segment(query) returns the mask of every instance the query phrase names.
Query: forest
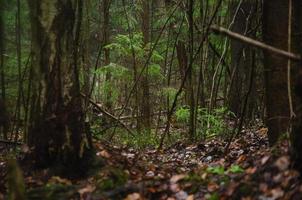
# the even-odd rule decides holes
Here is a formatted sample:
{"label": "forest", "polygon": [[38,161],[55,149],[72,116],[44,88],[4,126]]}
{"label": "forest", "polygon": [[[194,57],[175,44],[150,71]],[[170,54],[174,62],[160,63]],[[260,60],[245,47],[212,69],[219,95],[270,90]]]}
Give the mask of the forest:
{"label": "forest", "polygon": [[0,200],[149,200],[302,200],[302,1],[297,0],[0,0]]}

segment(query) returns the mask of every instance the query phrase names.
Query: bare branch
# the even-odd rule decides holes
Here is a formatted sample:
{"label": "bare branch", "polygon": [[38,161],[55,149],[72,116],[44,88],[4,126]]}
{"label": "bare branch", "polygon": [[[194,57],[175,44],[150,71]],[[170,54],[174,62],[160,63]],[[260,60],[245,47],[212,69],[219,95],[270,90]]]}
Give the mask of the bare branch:
{"label": "bare branch", "polygon": [[242,42],[246,43],[252,46],[265,50],[279,55],[284,57],[295,61],[299,61],[301,60],[301,56],[297,54],[296,54],[280,49],[277,48],[264,43],[253,39],[242,35],[231,31],[222,27],[216,26],[217,25],[213,25],[210,27],[213,32],[223,34],[233,39],[238,40]]}

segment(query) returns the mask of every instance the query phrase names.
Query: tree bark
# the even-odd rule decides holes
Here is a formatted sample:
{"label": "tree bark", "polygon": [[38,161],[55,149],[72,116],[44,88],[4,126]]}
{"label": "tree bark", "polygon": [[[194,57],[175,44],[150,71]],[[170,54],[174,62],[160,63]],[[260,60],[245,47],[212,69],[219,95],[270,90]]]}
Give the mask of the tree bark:
{"label": "tree bark", "polygon": [[33,151],[37,166],[42,167],[46,167],[57,164],[61,164],[67,172],[79,171],[78,175],[85,172],[84,169],[87,164],[88,152],[90,147],[88,146],[85,131],[83,105],[80,94],[78,59],[79,43],[83,3],[82,0],[28,0],[30,12],[32,31],[33,74],[31,104],[29,132],[28,142]]}
{"label": "tree bark", "polygon": [[5,79],[5,75],[4,71],[5,71],[4,67],[5,67],[4,63],[5,45],[4,43],[5,33],[3,14],[4,10],[4,0],[0,0],[0,81],[1,89],[0,87],[1,92],[0,101],[0,132],[5,140],[7,139],[7,136],[9,124],[8,114],[6,108],[6,96]]}
{"label": "tree bark", "polygon": [[[141,116],[141,118],[138,122],[138,128],[141,132],[142,131],[150,132],[151,126],[151,119],[150,115],[151,115],[150,94],[149,84],[148,77],[148,67],[141,78],[140,83],[139,94],[140,92],[139,99],[140,103],[139,108],[139,112]],[[141,15],[142,23],[142,29],[144,45],[147,46],[150,41],[150,1],[148,0],[143,0],[142,3],[142,11]]]}
{"label": "tree bark", "polygon": [[[293,94],[293,105],[296,116],[293,122],[293,126],[291,136],[291,143],[292,145],[291,154],[293,162],[295,168],[302,172],[302,153],[301,155],[302,147],[302,135],[301,137],[302,129],[302,61],[294,64],[291,69],[292,80],[292,84],[294,87]],[[294,53],[302,54],[302,39],[301,35],[302,31],[302,2],[299,0],[293,0],[293,10],[292,29],[293,27],[292,34],[293,32],[292,39],[292,49]]]}
{"label": "tree bark", "polygon": [[[236,114],[236,116],[241,117],[240,114],[242,109],[244,96],[247,90],[249,82],[249,74],[251,70],[252,60],[251,62],[252,52],[251,47],[239,41],[231,40],[230,46],[231,48],[231,61],[232,73],[231,87],[229,93],[229,107],[232,112]],[[253,17],[251,15],[255,11],[253,2],[244,0],[240,6],[237,15],[236,12],[238,5],[238,1],[236,0],[231,2],[231,8],[232,18],[235,14],[234,23],[232,27],[232,31],[243,35],[252,36],[247,32],[251,29],[252,21]]]}
{"label": "tree bark", "polygon": [[[289,114],[288,93],[287,88],[287,59],[264,51],[265,84],[266,107],[267,115],[266,123],[269,129],[268,136],[270,145],[274,145],[277,141],[280,135],[281,134],[286,132],[289,126],[290,117]],[[265,43],[284,50],[287,50],[288,27],[288,1],[280,0],[271,1],[269,0],[265,0],[263,7],[263,39]],[[276,17],[276,13],[278,13],[278,17]]]}

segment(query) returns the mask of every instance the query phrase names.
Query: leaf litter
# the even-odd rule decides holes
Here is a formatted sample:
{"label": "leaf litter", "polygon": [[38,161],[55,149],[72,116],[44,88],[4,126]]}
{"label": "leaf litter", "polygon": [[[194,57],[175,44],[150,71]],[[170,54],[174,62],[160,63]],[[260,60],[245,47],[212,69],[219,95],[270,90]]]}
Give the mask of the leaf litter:
{"label": "leaf litter", "polygon": [[[232,143],[228,154],[224,156],[224,149],[226,142],[217,138],[196,144],[188,144],[184,142],[179,142],[158,152],[155,148],[140,150],[131,148],[115,146],[105,142],[96,143],[97,151],[96,155],[104,160],[103,166],[95,174],[84,180],[70,180],[55,176],[49,177],[47,171],[33,172],[24,172],[27,189],[30,199],[39,199],[45,195],[43,188],[54,191],[49,195],[55,195],[57,199],[76,199],[87,200],[110,199],[135,200],[157,199],[178,200],[228,200],[247,200],[258,199],[263,200],[294,199],[302,199],[302,185],[299,179],[299,173],[291,168],[288,145],[286,141],[281,142],[273,149],[269,148],[265,130],[248,130]],[[7,190],[5,182],[6,170],[5,160],[0,160],[0,199],[4,198]]]}

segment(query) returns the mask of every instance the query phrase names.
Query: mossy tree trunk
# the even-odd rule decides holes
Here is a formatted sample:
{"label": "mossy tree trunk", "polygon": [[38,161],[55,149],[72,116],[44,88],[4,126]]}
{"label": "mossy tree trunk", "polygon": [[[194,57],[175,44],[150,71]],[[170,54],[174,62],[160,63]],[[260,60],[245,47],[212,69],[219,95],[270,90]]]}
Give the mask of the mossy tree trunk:
{"label": "mossy tree trunk", "polygon": [[28,142],[33,149],[33,154],[38,166],[44,167],[59,163],[63,165],[67,168],[74,168],[75,165],[79,171],[86,160],[90,147],[87,146],[87,142],[84,125],[84,117],[82,100],[80,96],[79,71],[78,60],[80,57],[78,54],[80,48],[79,46],[83,1],[81,0],[28,0],[30,11],[32,31],[33,74],[30,119]]}

